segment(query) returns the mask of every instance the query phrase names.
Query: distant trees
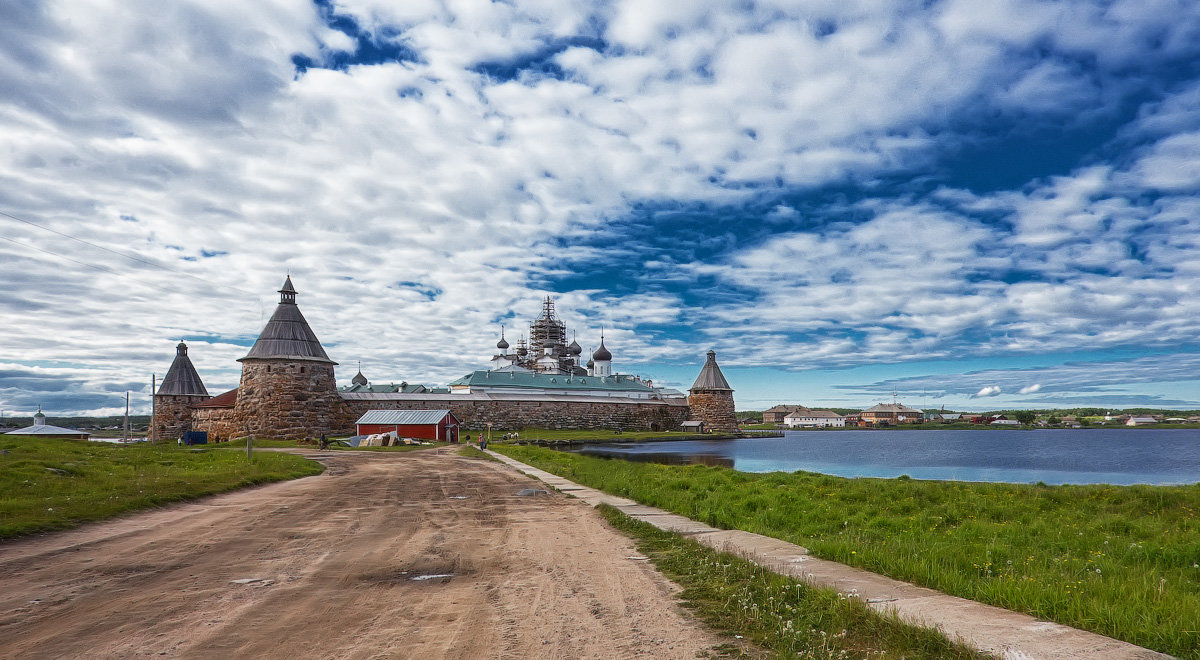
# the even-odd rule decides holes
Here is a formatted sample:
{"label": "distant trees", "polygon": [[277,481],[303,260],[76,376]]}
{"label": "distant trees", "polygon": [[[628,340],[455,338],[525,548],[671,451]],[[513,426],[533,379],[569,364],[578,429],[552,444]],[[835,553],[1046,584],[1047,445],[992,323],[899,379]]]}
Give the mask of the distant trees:
{"label": "distant trees", "polygon": [[1017,411],[1014,416],[1017,421],[1024,425],[1032,424],[1036,419],[1036,412],[1025,410]]}

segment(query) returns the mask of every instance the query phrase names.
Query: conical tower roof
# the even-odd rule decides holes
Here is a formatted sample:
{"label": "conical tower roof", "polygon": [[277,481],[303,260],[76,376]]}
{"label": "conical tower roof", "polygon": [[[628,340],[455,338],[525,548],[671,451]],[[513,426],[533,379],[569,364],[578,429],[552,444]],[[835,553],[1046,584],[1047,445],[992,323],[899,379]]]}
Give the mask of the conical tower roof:
{"label": "conical tower roof", "polygon": [[272,316],[247,355],[238,360],[257,359],[287,359],[304,360],[337,364],[328,358],[321,344],[297,306],[295,300],[297,293],[292,284],[289,276],[280,290],[281,300]]}
{"label": "conical tower roof", "polygon": [[177,354],[159,388],[157,394],[165,395],[209,396],[199,375],[187,354],[187,346],[182,340],[177,346]]}
{"label": "conical tower roof", "polygon": [[716,390],[733,391],[716,362],[715,357],[715,351],[711,350],[707,354],[707,359],[698,377],[690,390],[694,392],[698,390]]}

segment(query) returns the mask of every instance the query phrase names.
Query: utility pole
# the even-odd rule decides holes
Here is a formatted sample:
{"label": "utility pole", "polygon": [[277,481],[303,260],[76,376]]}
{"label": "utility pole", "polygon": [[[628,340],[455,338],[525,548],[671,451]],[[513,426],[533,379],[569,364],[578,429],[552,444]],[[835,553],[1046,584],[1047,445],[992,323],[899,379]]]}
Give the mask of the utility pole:
{"label": "utility pole", "polygon": [[156,387],[156,374],[152,374],[152,380],[150,393],[152,406],[152,413],[149,428],[149,442],[153,443],[157,443],[158,440],[155,426],[156,416],[156,399],[155,395]]}
{"label": "utility pole", "polygon": [[129,409],[130,395],[128,390],[126,394],[125,411],[123,427],[123,441],[128,442],[130,438]]}

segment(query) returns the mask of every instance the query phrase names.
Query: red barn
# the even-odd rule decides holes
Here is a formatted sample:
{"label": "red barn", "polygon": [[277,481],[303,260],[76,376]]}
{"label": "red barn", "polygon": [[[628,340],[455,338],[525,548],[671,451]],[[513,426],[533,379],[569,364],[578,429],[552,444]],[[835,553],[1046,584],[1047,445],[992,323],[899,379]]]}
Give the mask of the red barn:
{"label": "red barn", "polygon": [[369,410],[356,421],[356,434],[367,435],[394,432],[401,438],[411,438],[440,441],[458,442],[460,422],[449,410]]}

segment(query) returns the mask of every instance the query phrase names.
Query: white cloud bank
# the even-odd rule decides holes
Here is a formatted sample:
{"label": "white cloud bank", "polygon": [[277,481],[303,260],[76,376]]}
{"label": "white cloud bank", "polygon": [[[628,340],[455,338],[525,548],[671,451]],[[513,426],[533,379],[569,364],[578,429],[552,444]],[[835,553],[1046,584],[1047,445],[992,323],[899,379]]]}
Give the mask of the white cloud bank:
{"label": "white cloud bank", "polygon": [[[398,3],[359,0],[333,3],[382,45],[403,44],[414,60],[295,72],[293,54],[323,60],[353,44],[306,2],[217,3],[15,3],[0,10],[0,209],[109,250],[133,252],[161,269],[4,218],[0,245],[0,302],[2,359],[26,369],[53,363],[100,374],[87,391],[106,392],[137,374],[165,370],[178,337],[216,337],[191,353],[216,390],[234,384],[237,357],[265,320],[285,270],[294,273],[302,307],[335,360],[361,360],[372,377],[442,382],[481,362],[494,342],[495,324],[535,315],[542,282],[617,219],[646,201],[738,205],[771,191],[844,183],[870,190],[874,179],[916,169],[973,138],[970,127],[981,116],[1062,116],[1113,112],[1133,84],[1119,72],[1179,57],[1195,48],[1200,12],[1186,3],[992,3],[946,2],[924,11],[903,3],[817,2],[798,12],[790,3],[731,7],[728,3]],[[843,206],[862,221],[783,233],[713,261],[676,267],[684,286],[702,277],[748,292],[743,304],[692,305],[675,289],[564,292],[561,310],[592,344],[602,323],[621,361],[695,357],[716,339],[727,362],[800,368],[1093,346],[1194,342],[1200,267],[1190,146],[1200,125],[1187,111],[1195,89],[1176,87],[1147,106],[1129,133],[1151,140],[1127,162],[1090,167],[1014,190],[983,194],[948,189],[932,197],[848,200]],[[510,80],[480,72],[478,64],[534,57],[552,43],[581,36],[605,41],[602,51],[576,45],[547,56],[561,77],[528,71]],[[695,341],[636,335],[631,325],[648,320],[696,331]],[[3,389],[10,406],[30,407],[27,389]],[[1026,282],[997,279],[1005,270],[1037,273]],[[1004,219],[982,222],[981,209]]]}

